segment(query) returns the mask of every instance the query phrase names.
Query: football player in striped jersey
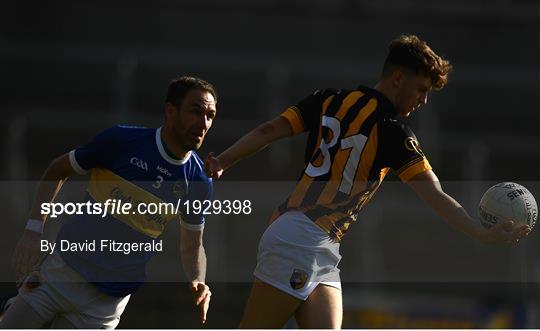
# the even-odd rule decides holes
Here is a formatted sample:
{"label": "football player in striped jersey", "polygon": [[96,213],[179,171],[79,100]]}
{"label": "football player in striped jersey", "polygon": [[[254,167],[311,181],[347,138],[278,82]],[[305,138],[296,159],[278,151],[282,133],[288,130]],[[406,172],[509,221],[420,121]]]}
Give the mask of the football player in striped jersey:
{"label": "football player in striped jersey", "polygon": [[413,35],[403,35],[390,43],[380,80],[373,88],[362,86],[349,90],[329,88],[316,91],[285,111],[279,116],[255,128],[218,156],[208,155],[205,164],[205,172],[215,179],[236,162],[256,152],[276,140],[306,132],[308,136],[303,173],[293,192],[276,210],[271,218],[271,223],[260,240],[257,264],[254,274],[256,278],[240,326],[244,328],[280,328],[294,315],[300,328],[340,328],[342,320],[342,298],[338,264],[340,260],[339,242],[351,224],[355,222],[361,209],[375,193],[388,171],[394,170],[401,180],[410,185],[421,198],[453,227],[482,242],[512,243],[531,231],[527,226],[518,227],[510,220],[487,230],[480,228],[459,203],[443,191],[438,179],[413,132],[404,120],[427,102],[429,91],[443,89],[452,66],[448,61],[439,56],[423,41]]}

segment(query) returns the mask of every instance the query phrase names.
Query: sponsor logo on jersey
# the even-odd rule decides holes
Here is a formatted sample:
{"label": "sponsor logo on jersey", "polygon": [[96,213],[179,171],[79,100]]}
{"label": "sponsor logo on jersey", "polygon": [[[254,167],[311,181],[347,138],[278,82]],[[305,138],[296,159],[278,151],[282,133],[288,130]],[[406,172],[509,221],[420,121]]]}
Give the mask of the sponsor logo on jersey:
{"label": "sponsor logo on jersey", "polygon": [[136,157],[132,157],[130,160],[130,164],[137,166],[137,167],[142,169],[146,171],[148,171],[148,166],[147,162],[144,161]]}
{"label": "sponsor logo on jersey", "polygon": [[292,274],[290,278],[290,284],[293,289],[298,290],[304,287],[308,279],[308,275],[305,271],[298,269],[294,269]]}
{"label": "sponsor logo on jersey", "polygon": [[162,167],[163,166],[158,165],[156,168],[156,170],[165,175],[171,177],[172,175],[167,169]]}

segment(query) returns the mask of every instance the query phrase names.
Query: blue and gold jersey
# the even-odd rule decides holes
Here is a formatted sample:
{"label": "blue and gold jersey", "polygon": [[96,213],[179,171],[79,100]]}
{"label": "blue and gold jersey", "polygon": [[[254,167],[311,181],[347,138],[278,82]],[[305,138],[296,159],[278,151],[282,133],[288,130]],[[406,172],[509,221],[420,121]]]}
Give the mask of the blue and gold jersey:
{"label": "blue and gold jersey", "polygon": [[[155,129],[137,127],[117,126],[106,130],[98,135],[89,143],[79,147],[69,153],[70,162],[74,170],[80,174],[90,173],[85,201],[104,205],[107,200],[120,200],[124,203],[154,205],[166,203],[180,206],[179,215],[173,212],[149,213],[141,214],[134,210],[128,213],[107,213],[105,217],[87,213],[83,215],[73,215],[65,221],[57,237],[58,247],[62,239],[74,243],[96,242],[97,247],[102,240],[112,240],[123,243],[153,243],[162,233],[167,223],[173,220],[180,220],[182,226],[192,230],[201,230],[204,225],[204,217],[199,214],[186,214],[178,200],[203,200],[212,199],[212,181],[204,174],[203,163],[197,154],[192,150],[184,160],[173,159],[167,153],[161,139],[161,128]],[[61,256],[67,264],[105,293],[115,296],[124,296],[134,292],[146,279],[145,267],[153,252],[143,251],[133,251],[128,254],[121,252],[101,251],[95,248],[95,251],[61,251]]]}

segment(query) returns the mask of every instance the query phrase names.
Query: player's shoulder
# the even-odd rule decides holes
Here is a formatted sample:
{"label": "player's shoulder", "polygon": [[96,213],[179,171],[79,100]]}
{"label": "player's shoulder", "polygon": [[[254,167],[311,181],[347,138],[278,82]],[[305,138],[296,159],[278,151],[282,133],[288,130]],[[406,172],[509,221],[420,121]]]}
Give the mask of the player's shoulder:
{"label": "player's shoulder", "polygon": [[345,93],[345,90],[339,89],[338,88],[326,87],[327,88],[323,88],[315,90],[310,96],[311,97],[316,97],[320,98],[325,99],[330,96],[335,95],[341,94]]}
{"label": "player's shoulder", "polygon": [[361,92],[368,96],[368,97],[376,99],[378,103],[378,108],[388,116],[394,116],[398,113],[391,101],[381,92],[373,88],[367,87],[368,86],[359,85],[355,90]]}
{"label": "player's shoulder", "polygon": [[310,100],[317,101],[321,103],[332,98],[336,102],[340,102],[344,99],[351,93],[355,91],[355,90],[330,87],[319,89],[313,92],[307,99]]}
{"label": "player's shoulder", "polygon": [[191,176],[191,180],[199,181],[211,184],[212,180],[212,179],[207,176],[204,171],[204,162],[201,157],[200,157],[196,151],[192,151],[190,157],[189,161],[191,165],[191,172],[190,170]]}
{"label": "player's shoulder", "polygon": [[407,123],[407,122],[402,119],[398,117],[386,116],[381,118],[380,125],[380,131],[383,137],[390,138],[397,138],[410,137],[414,138],[416,137],[413,131]]}
{"label": "player's shoulder", "polygon": [[381,119],[381,123],[386,127],[395,129],[402,130],[410,129],[407,123],[402,119],[398,117],[390,116],[383,116]]}

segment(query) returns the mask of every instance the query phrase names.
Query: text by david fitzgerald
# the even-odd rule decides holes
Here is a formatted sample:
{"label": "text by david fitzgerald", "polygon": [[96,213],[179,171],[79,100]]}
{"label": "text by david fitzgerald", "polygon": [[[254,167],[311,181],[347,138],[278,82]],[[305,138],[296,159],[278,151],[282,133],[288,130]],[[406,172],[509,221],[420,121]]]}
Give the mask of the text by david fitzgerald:
{"label": "text by david fitzgerald", "polygon": [[119,252],[127,255],[133,252],[162,252],[163,247],[162,240],[160,240],[149,242],[118,242],[114,240],[102,240],[98,241],[94,240],[86,240],[83,242],[72,242],[68,240],[60,240],[58,248],[58,242],[50,242],[47,240],[41,240],[41,251],[44,252],[46,251],[52,254],[56,248],[63,252],[69,251],[74,252]]}

